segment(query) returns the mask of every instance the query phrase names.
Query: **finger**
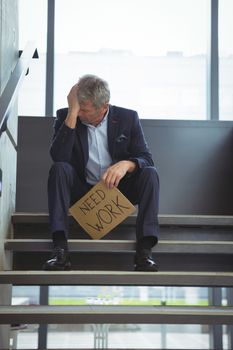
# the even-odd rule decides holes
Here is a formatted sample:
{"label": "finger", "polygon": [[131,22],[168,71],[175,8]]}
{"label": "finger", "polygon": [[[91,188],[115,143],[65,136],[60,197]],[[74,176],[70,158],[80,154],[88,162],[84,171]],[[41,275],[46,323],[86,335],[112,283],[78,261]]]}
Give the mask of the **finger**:
{"label": "finger", "polygon": [[122,178],[117,178],[115,182],[115,187],[118,187],[119,183],[121,179]]}
{"label": "finger", "polygon": [[106,184],[109,189],[112,189],[114,187],[116,179],[116,175],[111,173],[108,173],[108,174],[105,180]]}
{"label": "finger", "polygon": [[115,179],[112,177],[111,177],[107,179],[107,185],[109,189],[112,189],[113,188],[115,183]]}
{"label": "finger", "polygon": [[104,175],[103,173],[101,178],[103,182],[107,185],[107,181],[106,180],[108,176],[108,170],[104,172]]}
{"label": "finger", "polygon": [[119,174],[115,174],[114,178],[112,180],[112,187],[118,187],[119,183],[122,178],[123,177]]}

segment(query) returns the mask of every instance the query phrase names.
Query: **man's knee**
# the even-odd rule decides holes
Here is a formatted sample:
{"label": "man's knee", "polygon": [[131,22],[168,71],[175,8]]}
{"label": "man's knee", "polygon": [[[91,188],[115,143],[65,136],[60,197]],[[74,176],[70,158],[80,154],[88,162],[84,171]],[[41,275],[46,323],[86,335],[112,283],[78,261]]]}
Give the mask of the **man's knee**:
{"label": "man's knee", "polygon": [[149,167],[142,168],[141,175],[146,181],[152,181],[158,183],[159,183],[159,178],[156,168],[151,166],[147,166]]}
{"label": "man's knee", "polygon": [[73,171],[73,168],[69,163],[65,162],[55,162],[51,167],[49,173],[49,177],[58,175],[61,176],[64,174],[65,175]]}

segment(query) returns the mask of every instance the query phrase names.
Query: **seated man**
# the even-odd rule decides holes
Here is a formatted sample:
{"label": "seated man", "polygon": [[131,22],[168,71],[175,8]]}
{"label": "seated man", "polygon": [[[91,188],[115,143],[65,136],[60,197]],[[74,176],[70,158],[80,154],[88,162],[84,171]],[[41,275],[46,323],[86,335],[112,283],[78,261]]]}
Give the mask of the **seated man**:
{"label": "seated man", "polygon": [[67,240],[68,236],[68,213],[69,207],[82,197],[98,182],[102,180],[108,188],[118,187],[121,192],[134,204],[138,204],[138,212],[136,224],[136,242],[135,271],[158,271],[157,264],[152,260],[151,250],[158,240],[159,228],[157,215],[158,213],[159,181],[157,173],[141,127],[137,112],[109,104],[110,94],[107,82],[97,76],[85,75],[79,79],[78,83],[72,87],[68,95],[68,108],[64,108],[57,111],[57,117],[55,123],[55,131],[50,151],[54,163],[50,170],[48,182],[48,198],[50,222],[54,247],[53,256],[42,266],[46,270],[67,270],[71,269]]}

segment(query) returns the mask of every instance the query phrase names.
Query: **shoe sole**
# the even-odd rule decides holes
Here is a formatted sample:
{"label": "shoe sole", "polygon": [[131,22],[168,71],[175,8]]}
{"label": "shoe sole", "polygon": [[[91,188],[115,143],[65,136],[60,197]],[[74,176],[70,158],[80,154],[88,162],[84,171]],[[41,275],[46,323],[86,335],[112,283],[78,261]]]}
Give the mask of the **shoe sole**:
{"label": "shoe sole", "polygon": [[62,268],[57,268],[59,267],[55,268],[51,268],[51,266],[44,266],[41,268],[45,271],[70,271],[71,269],[71,265],[67,265],[69,266],[66,266]]}
{"label": "shoe sole", "polygon": [[144,272],[158,272],[158,268],[153,268],[149,269],[151,268],[147,268],[143,267],[145,268],[136,267],[135,266],[134,271],[138,271],[141,272],[139,271]]}

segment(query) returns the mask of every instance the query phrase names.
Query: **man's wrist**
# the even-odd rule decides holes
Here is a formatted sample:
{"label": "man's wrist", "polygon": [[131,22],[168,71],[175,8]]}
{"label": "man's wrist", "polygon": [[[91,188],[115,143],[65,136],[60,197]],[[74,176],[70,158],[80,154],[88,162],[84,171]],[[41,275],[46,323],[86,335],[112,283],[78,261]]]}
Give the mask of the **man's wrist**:
{"label": "man's wrist", "polygon": [[68,112],[67,116],[65,120],[65,124],[69,127],[73,129],[76,127],[77,118],[78,114],[73,112]]}
{"label": "man's wrist", "polygon": [[130,160],[126,161],[128,162],[128,171],[126,172],[131,173],[136,169],[137,165],[136,162]]}

